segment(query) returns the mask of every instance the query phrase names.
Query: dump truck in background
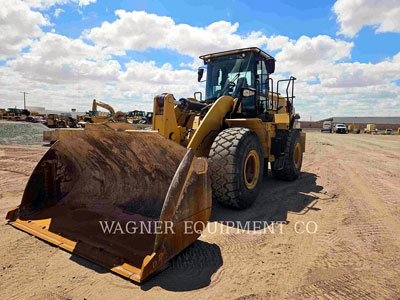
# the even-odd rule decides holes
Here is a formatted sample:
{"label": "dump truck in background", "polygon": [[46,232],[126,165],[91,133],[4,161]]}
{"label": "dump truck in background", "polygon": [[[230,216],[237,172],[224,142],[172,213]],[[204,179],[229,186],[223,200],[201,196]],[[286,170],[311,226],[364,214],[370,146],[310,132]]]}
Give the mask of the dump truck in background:
{"label": "dump truck in background", "polygon": [[[207,72],[205,101],[199,101],[194,98],[175,99],[172,94],[167,93],[154,97],[152,131],[129,130],[124,123],[89,124],[83,129],[66,129],[40,161],[28,181],[20,206],[6,214],[9,224],[105,267],[136,282],[142,282],[163,268],[168,261],[197,239],[206,226],[211,213],[212,199],[224,206],[234,209],[248,208],[256,199],[269,164],[273,175],[278,179],[292,181],[300,175],[306,136],[300,129],[294,129],[294,123],[299,117],[294,108],[294,77],[276,82],[276,90],[270,76],[275,70],[275,59],[258,48],[245,48],[200,56],[206,65],[198,70],[198,80],[201,81],[206,67]],[[133,234],[125,234],[116,229],[112,233],[104,231],[103,222],[110,222],[128,230]],[[148,224],[143,235],[136,231],[138,224]],[[278,88],[283,86],[287,95],[281,95]],[[188,221],[192,229],[187,231]]]}

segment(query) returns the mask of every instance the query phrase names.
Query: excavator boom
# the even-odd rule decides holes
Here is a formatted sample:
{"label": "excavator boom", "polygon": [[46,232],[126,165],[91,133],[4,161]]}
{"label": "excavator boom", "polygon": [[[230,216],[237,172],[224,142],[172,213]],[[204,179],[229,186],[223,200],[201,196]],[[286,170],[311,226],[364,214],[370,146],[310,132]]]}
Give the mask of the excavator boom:
{"label": "excavator boom", "polygon": [[113,116],[115,114],[115,110],[109,105],[105,103],[98,101],[95,99],[94,98],[92,105],[92,110],[93,112],[97,112],[97,108],[98,106],[108,110],[111,116]]}

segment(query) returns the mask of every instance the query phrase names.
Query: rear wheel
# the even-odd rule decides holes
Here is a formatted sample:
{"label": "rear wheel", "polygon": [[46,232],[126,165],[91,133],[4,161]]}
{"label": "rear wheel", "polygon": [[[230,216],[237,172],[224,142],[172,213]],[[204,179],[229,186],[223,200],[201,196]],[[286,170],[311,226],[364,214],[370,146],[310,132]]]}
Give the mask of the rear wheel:
{"label": "rear wheel", "polygon": [[260,189],[264,170],[264,159],[261,145],[257,134],[253,131],[247,128],[230,128],[224,130],[218,134],[213,143],[210,151],[209,162],[213,195],[213,199],[220,203],[221,205],[234,208],[243,209],[250,206],[256,198]]}
{"label": "rear wheel", "polygon": [[301,141],[301,136],[299,130],[292,130],[287,133],[285,151],[283,156],[279,157],[273,162],[271,162],[271,167],[272,173],[275,178],[283,180],[291,181],[297,179],[300,174],[303,156]]}

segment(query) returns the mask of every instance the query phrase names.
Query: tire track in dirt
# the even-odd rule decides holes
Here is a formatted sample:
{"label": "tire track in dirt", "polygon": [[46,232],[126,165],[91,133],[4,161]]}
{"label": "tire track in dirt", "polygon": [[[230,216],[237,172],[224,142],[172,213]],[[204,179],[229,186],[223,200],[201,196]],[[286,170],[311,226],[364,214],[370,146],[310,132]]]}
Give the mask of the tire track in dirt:
{"label": "tire track in dirt", "polygon": [[286,299],[343,299],[354,300],[362,299],[366,300],[385,299],[390,299],[396,295],[396,291],[390,288],[386,288],[370,289],[366,290],[362,281],[360,280],[361,274],[353,273],[355,274],[348,274],[340,276],[334,279],[324,280],[318,281],[310,285],[301,287],[288,296]]}
{"label": "tire track in dirt", "polygon": [[[20,274],[17,280],[8,272],[2,275],[2,281],[7,282],[7,290],[11,299],[26,299],[32,297],[35,299],[39,299],[39,297],[33,297],[35,292],[28,288],[34,281],[39,285],[45,272],[47,259],[56,252],[56,248],[48,245],[25,233],[24,236],[16,240],[0,251],[3,260],[7,263],[14,274]],[[36,265],[30,265],[30,262],[34,260]],[[0,286],[1,291],[5,288]],[[40,253],[41,255],[36,255],[36,253]]]}
{"label": "tire track in dirt", "polygon": [[377,177],[375,182],[374,180],[374,189],[376,193],[380,195],[381,200],[384,202],[387,207],[396,217],[400,217],[400,195],[397,195],[393,194],[393,191],[396,190],[396,185],[386,180],[383,180],[379,177]]}
{"label": "tire track in dirt", "polygon": [[[27,243],[21,250],[28,259],[21,259],[22,264],[1,271],[0,288],[6,291],[5,298],[27,298],[35,293],[35,298],[66,299],[140,299],[255,299],[393,299],[399,297],[400,276],[398,215],[394,209],[398,204],[396,196],[399,192],[397,180],[400,176],[400,169],[394,168],[399,161],[390,153],[400,144],[397,140],[383,141],[365,136],[380,147],[357,141],[365,137],[312,133],[307,139],[308,144],[303,166],[304,172],[297,182],[289,183],[277,181],[271,178],[265,180],[262,193],[251,209],[238,212],[215,207],[210,225],[225,227],[222,223],[227,220],[242,221],[250,220],[287,219],[290,223],[284,226],[285,235],[269,234],[255,235],[242,232],[236,233],[236,228],[231,227],[228,234],[204,234],[200,240],[172,260],[169,268],[140,287],[82,259],[71,256],[63,251],[49,252],[49,246],[42,242],[34,243],[21,237],[22,233],[8,227],[3,233],[0,256],[11,264],[19,260],[19,256],[6,253],[20,250],[11,246],[17,241],[17,246]],[[318,233],[312,236],[300,236],[293,233],[293,224],[297,221],[315,220],[319,227]],[[27,159],[39,151],[25,148],[17,154]],[[21,184],[25,175],[1,172],[0,176],[11,176]],[[6,195],[19,187],[8,182],[4,187]],[[9,151],[9,162],[19,163]],[[26,270],[30,280],[19,276]],[[312,208],[307,208],[316,201]]]}
{"label": "tire track in dirt", "polygon": [[[372,213],[365,204],[361,193],[366,187],[353,180],[363,174],[364,182],[368,184],[373,177],[368,170],[346,168],[348,161],[337,159],[342,153],[344,158],[350,149],[348,142],[341,140],[339,141],[332,141],[335,146],[326,148],[324,153],[328,161],[335,161],[336,168],[330,170],[332,181],[329,185],[335,188],[330,192],[337,193],[340,203],[337,209],[346,213],[336,216],[340,226],[327,228],[320,233],[318,241],[329,246],[329,250],[322,252],[314,262],[308,272],[312,272],[315,268],[321,272],[325,271],[335,275],[335,269],[349,268],[346,274],[341,277],[323,281],[309,285],[305,285],[287,298],[307,298],[311,299],[320,298],[363,299],[389,298],[399,294],[387,284],[375,289],[362,287],[361,282],[354,282],[354,278],[358,278],[363,276],[355,276],[353,270],[362,269],[368,272],[372,269],[383,277],[385,269],[382,265],[372,266],[366,262],[377,257],[373,254],[382,253],[382,248],[393,239],[394,233],[387,224]],[[391,259],[390,266],[397,266],[398,261]],[[319,175],[327,165],[319,165]],[[392,193],[388,192],[386,198],[391,198]],[[356,154],[354,159],[361,157]],[[373,190],[368,192],[373,194]]]}

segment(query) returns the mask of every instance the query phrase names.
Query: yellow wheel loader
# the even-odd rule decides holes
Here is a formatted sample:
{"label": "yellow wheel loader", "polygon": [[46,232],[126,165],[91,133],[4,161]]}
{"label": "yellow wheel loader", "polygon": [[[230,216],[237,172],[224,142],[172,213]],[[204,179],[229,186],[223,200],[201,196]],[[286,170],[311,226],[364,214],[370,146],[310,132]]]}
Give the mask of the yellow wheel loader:
{"label": "yellow wheel loader", "polygon": [[[207,68],[205,99],[187,98],[175,99],[173,95],[168,93],[156,96],[154,100],[152,131],[126,129],[125,123],[87,124],[85,129],[78,130],[68,129],[61,131],[58,139],[39,162],[27,183],[20,206],[7,213],[9,224],[105,267],[136,282],[141,282],[163,269],[168,261],[197,239],[205,228],[210,216],[213,196],[220,204],[233,208],[245,208],[252,204],[256,198],[269,162],[275,177],[285,180],[294,180],[299,176],[305,144],[305,134],[292,126],[298,117],[295,113],[293,103],[294,77],[276,82],[276,91],[270,74],[274,73],[275,59],[257,48],[247,48],[201,56],[206,65],[198,70],[199,82]],[[278,87],[283,85],[287,95],[281,96]]]}
{"label": "yellow wheel loader", "polygon": [[128,112],[128,121],[132,123],[133,124],[148,124],[146,116],[146,112],[144,111],[135,110],[133,111]]}

